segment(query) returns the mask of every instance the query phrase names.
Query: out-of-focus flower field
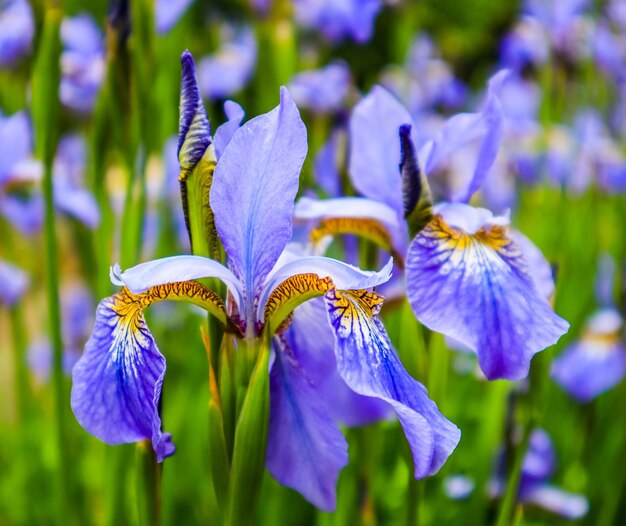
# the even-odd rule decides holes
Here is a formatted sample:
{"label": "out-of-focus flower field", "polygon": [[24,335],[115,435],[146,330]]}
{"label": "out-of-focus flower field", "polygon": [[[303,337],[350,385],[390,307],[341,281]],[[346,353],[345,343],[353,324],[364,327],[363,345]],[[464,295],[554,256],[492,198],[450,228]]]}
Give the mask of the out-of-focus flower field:
{"label": "out-of-focus flower field", "polygon": [[92,0],[0,0],[0,525],[420,525],[618,525],[626,523],[626,345],[626,0]]}

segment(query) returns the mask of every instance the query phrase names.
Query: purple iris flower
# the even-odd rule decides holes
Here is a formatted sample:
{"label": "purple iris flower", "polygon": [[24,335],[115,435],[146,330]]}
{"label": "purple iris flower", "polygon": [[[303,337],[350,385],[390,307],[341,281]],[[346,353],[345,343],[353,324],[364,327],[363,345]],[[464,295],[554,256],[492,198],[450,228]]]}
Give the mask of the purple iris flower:
{"label": "purple iris flower", "polygon": [[95,102],[105,75],[105,59],[104,38],[102,32],[94,20],[88,14],[83,14],[63,20],[61,28],[61,37],[63,45],[63,51],[61,57],[61,65],[62,77],[60,85],[60,99],[64,105],[80,113],[86,114],[91,111]]}
{"label": "purple iris flower", "polygon": [[333,62],[320,69],[301,72],[294,76],[290,83],[289,88],[298,106],[306,108],[316,113],[325,113],[337,111],[341,108],[350,88],[351,79],[349,67],[344,62]]}
{"label": "purple iris flower", "polygon": [[621,381],[626,373],[626,347],[623,341],[623,318],[614,305],[612,289],[616,263],[607,255],[599,263],[596,281],[596,298],[600,307],[587,321],[582,337],[572,343],[553,361],[551,375],[554,380],[574,398],[580,402],[588,402],[615,386]]}
{"label": "purple iris flower", "polygon": [[209,99],[219,99],[228,97],[242,90],[252,77],[256,65],[257,55],[257,43],[251,27],[234,28],[229,26],[223,26],[220,40],[221,46],[216,52],[200,61],[198,68],[200,87],[203,96]]}
{"label": "purple iris flower", "polygon": [[[20,112],[5,118],[0,115],[0,213],[22,232],[30,236],[40,229],[43,222],[43,201],[39,187],[42,174],[41,164],[32,158],[32,132],[29,119],[25,112]],[[90,228],[95,228],[99,223],[99,212],[94,197],[83,186],[86,155],[86,146],[83,138],[76,135],[63,137],[59,143],[53,169],[54,200],[57,210],[74,217]]]}
{"label": "purple iris flower", "polygon": [[[561,516],[570,519],[578,519],[585,515],[588,509],[587,499],[582,495],[570,493],[552,485],[549,481],[556,470],[556,456],[552,442],[548,434],[543,429],[535,429],[531,435],[528,449],[524,458],[517,498],[518,502],[528,505],[534,505]],[[499,459],[496,478],[492,482],[490,490],[493,496],[500,496],[504,493],[505,485],[505,459],[502,453]]]}
{"label": "purple iris flower", "polygon": [[620,33],[614,32],[610,27],[608,23],[604,21],[600,21],[597,26],[593,35],[593,54],[596,64],[608,75],[617,82],[622,82],[626,81],[626,29]]}
{"label": "purple iris flower", "polygon": [[171,30],[190,7],[194,0],[156,0],[155,5],[155,24],[157,33],[162,34],[166,34]]}
{"label": "purple iris flower", "polygon": [[521,72],[526,66],[531,65],[536,66],[545,63],[549,57],[549,42],[548,37],[542,24],[534,18],[526,16],[521,18],[511,31],[506,35],[502,41],[500,51],[500,62],[502,67],[509,68],[517,72]]}
{"label": "purple iris flower", "polygon": [[381,0],[294,0],[296,21],[304,27],[318,30],[330,43],[337,43],[347,38],[351,39],[358,43],[365,43],[372,37],[375,19],[382,6]]}
{"label": "purple iris flower", "polygon": [[[475,150],[469,173],[445,201],[435,206],[425,227],[409,242],[404,218],[406,210],[414,210],[428,183],[421,174],[411,136],[411,118],[406,109],[386,90],[376,86],[355,108],[350,123],[351,152],[349,173],[355,187],[366,198],[348,198],[315,202],[308,199],[301,201],[296,208],[296,217],[305,220],[317,219],[321,225],[313,231],[312,238],[334,233],[359,233],[376,241],[393,253],[406,255],[406,292],[417,318],[430,329],[454,338],[477,353],[480,366],[488,379],[504,378],[518,380],[527,375],[532,355],[553,344],[567,331],[568,323],[555,314],[548,301],[545,269],[550,267],[536,247],[509,228],[508,216],[495,216],[485,209],[465,204],[482,184],[496,157],[502,132],[502,114],[497,94],[504,75],[500,73],[493,77],[481,111],[471,114],[459,114],[449,119],[436,137],[423,143],[419,153],[426,173],[430,174],[447,166],[452,153],[470,145]],[[413,183],[408,186],[398,172],[399,165],[402,173],[412,175]]]}
{"label": "purple iris flower", "polygon": [[30,4],[27,0],[2,0],[0,3],[0,67],[5,68],[14,64],[30,51],[35,30],[33,13]]}
{"label": "purple iris flower", "polygon": [[17,267],[7,262],[0,260],[0,304],[10,307],[14,305],[18,302],[28,289],[29,281],[27,274]]}
{"label": "purple iris flower", "polygon": [[[390,279],[392,260],[379,272],[365,271],[330,258],[299,255],[285,248],[292,234],[293,203],[307,149],[306,130],[290,93],[282,87],[278,107],[249,121],[236,131],[218,159],[209,196],[216,229],[228,258],[228,266],[201,256],[176,256],[144,263],[123,272],[115,265],[111,279],[125,288],[113,296],[102,300],[97,310],[95,326],[82,357],[73,370],[72,407],[79,422],[88,431],[110,445],[151,439],[159,462],[175,452],[170,435],[162,432],[158,406],[165,369],[165,358],[160,353],[143,317],[143,310],[152,303],[166,299],[190,301],[212,313],[237,340],[254,341],[267,330],[274,335],[275,356],[271,371],[270,414],[267,460],[269,471],[282,483],[293,487],[322,509],[331,510],[335,504],[334,488],[339,470],[348,462],[345,440],[311,377],[320,371],[308,370],[301,345],[290,339],[294,334],[281,332],[289,312],[312,296],[323,296],[326,320],[332,331],[336,371],[350,391],[388,403],[396,411],[414,454],[416,477],[435,474],[458,443],[460,431],[440,414],[422,386],[408,375],[392,349],[378,315],[383,299],[370,289]],[[193,60],[187,51],[183,56],[179,157],[181,170],[190,170],[213,151],[208,123],[195,80]],[[229,292],[227,301],[195,280],[206,276],[223,280]]]}

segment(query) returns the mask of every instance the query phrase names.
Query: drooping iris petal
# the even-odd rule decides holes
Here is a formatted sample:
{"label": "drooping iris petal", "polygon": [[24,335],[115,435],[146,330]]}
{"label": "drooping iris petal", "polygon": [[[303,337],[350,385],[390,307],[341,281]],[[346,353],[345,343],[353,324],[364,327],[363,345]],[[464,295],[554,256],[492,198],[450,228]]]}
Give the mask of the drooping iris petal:
{"label": "drooping iris petal", "polygon": [[510,239],[519,247],[523,254],[528,266],[529,272],[538,291],[543,298],[550,299],[555,290],[555,286],[552,268],[537,246],[527,237],[524,234],[512,228],[509,232]]}
{"label": "drooping iris petal", "polygon": [[300,492],[305,498],[322,510],[333,511],[336,504],[336,487],[339,471],[348,464],[347,444],[343,435],[331,417],[327,406],[285,342],[275,337],[274,342],[275,358],[270,374],[270,412],[267,456],[266,461],[268,469],[277,481]]}
{"label": "drooping iris petal", "polygon": [[574,398],[581,402],[588,402],[618,384],[626,374],[626,346],[622,343],[620,335],[622,324],[622,319],[618,312],[613,309],[605,309],[598,312],[589,320],[586,332],[581,339],[572,343],[552,362],[551,377]]}
{"label": "drooping iris petal", "polygon": [[123,290],[116,295],[102,300],[97,310],[96,321],[93,332],[85,347],[84,354],[75,366],[72,373],[73,383],[71,395],[71,406],[78,421],[86,430],[101,440],[111,445],[134,442],[150,438],[159,461],[174,453],[175,449],[171,441],[171,435],[162,432],[158,406],[166,364],[147,326],[140,306],[132,295]]}
{"label": "drooping iris petal", "polygon": [[224,103],[224,110],[228,119],[224,124],[217,128],[214,137],[214,141],[216,156],[219,159],[235,132],[239,127],[245,115],[243,108],[239,104],[229,100]]}
{"label": "drooping iris petal", "polygon": [[173,256],[143,263],[122,272],[118,265],[114,266],[111,272],[112,280],[115,284],[127,286],[131,292],[137,294],[145,291],[151,287],[171,283],[193,280],[208,277],[218,278],[224,282],[233,296],[239,308],[243,307],[243,298],[240,282],[229,269],[214,260],[198,256]]}
{"label": "drooping iris petal", "polygon": [[376,316],[382,300],[381,296],[363,291],[341,291],[334,289],[325,294],[329,320],[335,332],[335,349],[338,371],[349,387],[357,393],[378,398],[389,403],[397,413],[412,451],[415,465],[415,478],[421,478],[435,473],[441,468],[460,440],[460,430],[442,415],[433,401],[429,399],[425,388],[407,373],[392,348],[383,326]]}
{"label": "drooping iris petal", "polygon": [[338,373],[334,350],[335,341],[333,331],[328,323],[324,300],[320,297],[307,301],[294,310],[292,320],[283,335],[297,359],[315,386],[319,396],[325,400],[331,415],[339,423],[349,426],[359,426],[372,423],[390,415],[391,408],[387,403],[375,398],[360,395],[350,389]]}
{"label": "drooping iris petal", "polygon": [[392,229],[396,229],[400,227],[399,220],[395,210],[381,202],[372,199],[356,197],[344,197],[332,199],[318,200],[307,197],[301,197],[295,205],[294,214],[295,218],[303,220],[319,220],[329,218],[364,218],[376,220]]}
{"label": "drooping iris petal", "polygon": [[332,282],[332,286],[344,290],[354,290],[374,287],[383,283],[390,279],[393,267],[393,259],[390,258],[386,265],[379,271],[365,271],[353,266],[334,259],[320,256],[296,257],[291,258],[283,256],[283,260],[279,262],[268,277],[264,285],[263,291],[259,298],[259,302],[257,310],[257,319],[261,320],[266,303],[272,292],[283,282],[292,277],[311,274],[317,275],[320,279],[329,278]]}
{"label": "drooping iris petal", "polygon": [[[243,280],[248,306],[252,309],[255,297],[259,294],[264,280],[278,259],[292,233],[293,202],[298,188],[299,175],[307,150],[306,130],[295,104],[288,91],[282,87],[279,106],[270,112],[257,117],[249,121],[236,131],[217,164],[211,192],[210,203],[215,216],[215,225],[235,273]],[[251,310],[245,314],[250,318],[253,314]]]}
{"label": "drooping iris petal", "polygon": [[363,195],[371,199],[383,202],[396,211],[399,217],[403,217],[402,184],[399,170],[401,151],[398,130],[402,125],[413,123],[410,114],[395,97],[382,87],[376,85],[368,95],[359,102],[354,109],[350,121],[350,148],[349,171],[350,177],[356,189]]}
{"label": "drooping iris petal", "polygon": [[410,303],[418,319],[430,329],[454,338],[477,352],[481,369],[489,379],[503,378],[518,380],[527,375],[531,359],[534,354],[553,344],[567,331],[569,324],[553,312],[546,298],[540,294],[529,273],[526,260],[518,245],[509,239],[501,218],[495,218],[487,211],[456,203],[453,208],[440,207],[435,210],[438,214],[412,242],[407,257],[407,291]]}
{"label": "drooping iris petal", "polygon": [[29,282],[28,277],[24,271],[13,265],[0,260],[0,303],[9,307],[15,304],[23,295],[27,290]]}

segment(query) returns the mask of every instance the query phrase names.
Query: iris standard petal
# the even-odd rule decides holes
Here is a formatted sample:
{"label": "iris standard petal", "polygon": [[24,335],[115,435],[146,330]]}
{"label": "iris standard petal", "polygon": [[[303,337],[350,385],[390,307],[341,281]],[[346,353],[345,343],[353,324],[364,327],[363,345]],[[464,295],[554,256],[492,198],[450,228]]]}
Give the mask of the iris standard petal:
{"label": "iris standard petal", "polygon": [[224,104],[224,110],[228,120],[223,124],[217,128],[214,137],[214,141],[216,156],[219,159],[234,134],[239,127],[244,117],[245,113],[243,109],[240,105],[233,101],[228,100]]}
{"label": "iris standard petal", "polygon": [[460,438],[460,430],[442,415],[433,401],[428,398],[426,389],[408,374],[393,350],[383,326],[376,317],[383,299],[376,294],[363,291],[341,291],[334,289],[325,294],[329,320],[335,332],[335,349],[338,371],[348,386],[357,393],[381,399],[389,403],[397,413],[412,451],[415,465],[414,477],[419,478],[435,474],[442,466],[455,448]]}
{"label": "iris standard petal", "polygon": [[417,318],[430,329],[454,338],[477,352],[481,369],[489,379],[505,378],[517,381],[527,375],[531,359],[534,354],[555,343],[568,330],[569,324],[554,313],[545,297],[540,294],[529,273],[527,262],[517,244],[510,240],[504,227],[498,224],[499,218],[488,218],[485,226],[475,231],[471,226],[479,223],[476,217],[469,217],[474,209],[466,205],[457,204],[455,209],[464,212],[453,216],[437,215],[412,242],[407,257],[407,289],[408,297]]}
{"label": "iris standard petal", "polygon": [[90,433],[110,445],[134,442],[144,439],[151,439],[159,462],[174,453],[175,448],[171,442],[171,435],[161,432],[161,422],[158,407],[166,365],[165,359],[159,351],[146,323],[140,306],[133,295],[124,290],[116,295],[102,300],[97,310],[96,321],[93,332],[85,347],[84,354],[75,366],[72,373],[73,382],[71,396],[71,405],[78,422]]}
{"label": "iris standard petal", "polygon": [[390,258],[386,265],[379,271],[366,271],[334,259],[321,256],[309,256],[307,257],[297,257],[285,262],[282,266],[274,269],[265,282],[263,290],[260,296],[257,311],[257,320],[262,320],[267,300],[277,287],[287,279],[301,275],[316,275],[321,279],[329,278],[333,282],[328,285],[343,290],[355,290],[375,287],[389,280],[393,269],[393,259]]}
{"label": "iris standard petal", "polygon": [[270,374],[270,412],[267,456],[266,461],[269,471],[278,482],[296,490],[317,507],[325,511],[334,511],[336,503],[336,487],[339,471],[348,464],[347,444],[343,435],[331,417],[329,409],[309,379],[285,341],[277,337],[274,341],[275,358]]}
{"label": "iris standard petal", "polygon": [[[276,262],[292,234],[293,203],[298,187],[300,171],[307,152],[306,130],[296,106],[288,91],[283,86],[280,96],[280,105],[273,110],[249,121],[236,131],[217,164],[211,190],[210,203],[215,216],[215,224],[231,264],[237,274],[243,281],[249,309],[253,308],[254,299],[260,292],[264,280]],[[245,316],[252,317],[254,311],[250,310]]]}
{"label": "iris standard petal", "polygon": [[383,202],[396,211],[399,217],[403,217],[402,184],[399,169],[401,158],[400,138],[397,132],[401,125],[413,123],[410,114],[392,94],[380,86],[375,86],[368,95],[359,102],[354,109],[350,121],[350,146],[349,175],[356,189],[363,195],[371,199]]}
{"label": "iris standard petal", "polygon": [[127,286],[131,292],[137,294],[145,291],[151,287],[170,283],[181,282],[203,278],[217,278],[224,282],[228,288],[239,308],[243,307],[243,296],[240,282],[230,270],[214,260],[198,256],[190,255],[186,256],[176,256],[159,259],[143,263],[122,272],[118,264],[111,269],[111,278],[115,284]]}

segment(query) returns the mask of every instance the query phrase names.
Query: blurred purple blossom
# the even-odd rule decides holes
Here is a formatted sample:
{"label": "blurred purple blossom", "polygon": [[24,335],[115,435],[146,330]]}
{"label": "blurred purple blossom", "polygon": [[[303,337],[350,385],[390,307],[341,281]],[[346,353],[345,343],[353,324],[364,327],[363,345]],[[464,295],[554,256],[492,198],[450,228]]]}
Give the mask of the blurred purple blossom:
{"label": "blurred purple blossom", "polygon": [[35,31],[33,13],[30,4],[27,0],[0,0],[0,68],[10,67],[30,51]]}
{"label": "blurred purple blossom", "polygon": [[581,337],[572,343],[553,361],[551,374],[553,379],[574,398],[580,402],[588,402],[613,387],[621,381],[626,373],[626,347],[623,340],[623,318],[614,306],[613,287],[616,263],[607,253],[599,258],[595,287],[596,300],[600,308],[589,317]]}
{"label": "blurred purple blossom", "polygon": [[351,39],[358,43],[366,43],[372,36],[375,18],[382,6],[381,0],[294,0],[295,16],[298,23],[307,28],[316,29],[321,32],[325,39],[332,43],[337,43],[347,38]]}
{"label": "blurred purple blossom", "polygon": [[0,304],[10,307],[19,301],[26,291],[29,284],[29,280],[27,274],[17,267],[0,259]]}
{"label": "blurred purple blossom", "polygon": [[414,39],[408,51],[404,66],[390,66],[384,73],[381,83],[402,100],[414,117],[418,119],[421,114],[431,112],[436,106],[440,105],[448,109],[459,108],[464,103],[467,93],[467,87],[455,77],[449,65],[439,57],[439,53],[429,36],[421,34]]}
{"label": "blurred purple blossom", "polygon": [[325,113],[337,111],[341,108],[349,91],[351,82],[350,70],[344,62],[333,62],[317,70],[304,71],[295,75],[289,84],[289,88],[298,106],[309,109],[316,113]]}
{"label": "blurred purple blossom", "polygon": [[223,26],[220,39],[221,47],[211,55],[200,60],[198,67],[200,90],[203,96],[211,100],[225,98],[237,93],[245,87],[252,76],[256,65],[257,55],[257,43],[253,32],[250,27],[235,28],[230,26]]}
{"label": "blurred purple blossom", "polygon": [[[529,445],[522,466],[522,470],[517,497],[518,502],[539,507],[566,518],[573,519],[580,518],[586,514],[588,509],[588,502],[584,496],[565,491],[551,484],[550,479],[556,471],[556,456],[553,444],[548,434],[543,429],[535,429],[530,436]],[[498,459],[497,473],[490,486],[490,493],[494,496],[503,496],[505,487],[505,457],[502,451]]]}
{"label": "blurred purple blossom", "polygon": [[80,113],[86,114],[91,111],[96,100],[101,85],[104,79],[106,65],[105,60],[104,38],[102,32],[92,17],[86,14],[81,14],[74,17],[64,19],[61,26],[61,37],[63,45],[63,51],[61,57],[61,65],[62,77],[60,87],[60,99],[64,105]]}
{"label": "blurred purple blossom", "polygon": [[194,0],[156,0],[154,9],[155,17],[155,24],[157,33],[164,34],[169,32],[190,7]]}

